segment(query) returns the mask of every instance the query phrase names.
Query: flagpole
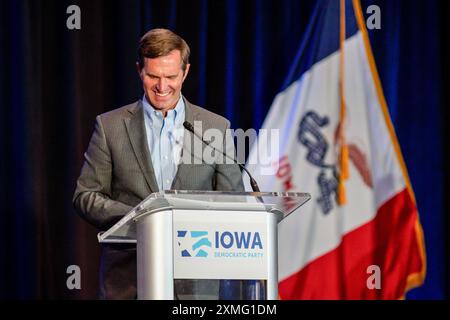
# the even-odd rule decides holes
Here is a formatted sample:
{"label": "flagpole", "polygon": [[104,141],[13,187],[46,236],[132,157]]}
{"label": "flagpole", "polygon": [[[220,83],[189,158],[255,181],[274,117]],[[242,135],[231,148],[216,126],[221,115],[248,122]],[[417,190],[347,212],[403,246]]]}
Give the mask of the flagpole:
{"label": "flagpole", "polygon": [[346,203],[345,180],[349,179],[348,156],[348,149],[345,138],[346,112],[345,85],[345,53],[344,49],[346,36],[346,27],[345,0],[340,0],[340,27],[339,48],[340,48],[339,55],[339,84],[340,106],[340,116],[337,135],[337,141],[340,145],[339,160],[339,167],[340,169],[338,183],[337,201],[339,205],[343,205]]}

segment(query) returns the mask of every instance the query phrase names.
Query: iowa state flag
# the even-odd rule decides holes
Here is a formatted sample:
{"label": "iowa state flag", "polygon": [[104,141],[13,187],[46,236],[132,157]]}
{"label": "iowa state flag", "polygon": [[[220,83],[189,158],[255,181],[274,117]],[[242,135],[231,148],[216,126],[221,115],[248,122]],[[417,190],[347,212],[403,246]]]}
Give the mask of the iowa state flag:
{"label": "iowa state flag", "polygon": [[[252,148],[247,165],[263,191],[298,191],[311,193],[312,199],[279,224],[279,294],[281,299],[402,299],[408,289],[422,284],[425,274],[425,257],[423,236],[414,196],[403,159],[389,115],[371,50],[359,1],[319,1],[284,89],[277,95],[263,125],[263,129],[280,129],[280,151],[278,159],[261,159],[271,153],[263,143]],[[267,174],[256,165],[249,164],[271,162],[275,169],[275,175]]]}

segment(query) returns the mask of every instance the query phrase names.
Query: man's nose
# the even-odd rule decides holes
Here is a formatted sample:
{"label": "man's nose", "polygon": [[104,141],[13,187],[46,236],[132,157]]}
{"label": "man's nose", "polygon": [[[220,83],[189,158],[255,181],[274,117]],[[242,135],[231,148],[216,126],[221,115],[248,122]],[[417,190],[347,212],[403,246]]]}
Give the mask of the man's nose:
{"label": "man's nose", "polygon": [[159,78],[157,85],[157,89],[162,92],[164,92],[167,88],[167,80],[164,78]]}

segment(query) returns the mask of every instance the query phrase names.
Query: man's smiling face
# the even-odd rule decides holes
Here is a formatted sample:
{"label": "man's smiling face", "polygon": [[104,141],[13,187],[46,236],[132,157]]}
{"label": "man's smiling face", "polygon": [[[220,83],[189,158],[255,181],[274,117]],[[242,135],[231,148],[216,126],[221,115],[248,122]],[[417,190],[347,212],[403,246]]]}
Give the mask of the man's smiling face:
{"label": "man's smiling face", "polygon": [[183,73],[181,54],[179,50],[173,50],[167,55],[151,59],[149,58],[144,58],[144,63],[143,67],[140,71],[140,75],[145,93],[147,99],[155,109],[161,111],[165,115],[167,111],[175,107],[180,97],[182,85],[188,73],[190,65],[186,65],[186,69]]}

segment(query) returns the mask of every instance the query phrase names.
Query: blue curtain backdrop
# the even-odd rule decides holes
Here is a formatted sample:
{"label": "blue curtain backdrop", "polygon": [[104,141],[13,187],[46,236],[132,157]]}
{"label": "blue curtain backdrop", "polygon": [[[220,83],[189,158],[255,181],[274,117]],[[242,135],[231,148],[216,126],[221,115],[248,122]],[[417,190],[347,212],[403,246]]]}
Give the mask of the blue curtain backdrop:
{"label": "blue curtain backdrop", "polygon": [[[74,214],[71,199],[96,115],[134,101],[142,96],[142,90],[135,70],[136,48],[140,36],[149,29],[156,27],[170,28],[185,38],[192,48],[191,71],[182,91],[190,101],[229,118],[234,128],[259,128],[276,94],[282,86],[306,28],[315,1],[275,0],[270,1],[206,0],[182,1],[36,1],[2,0],[0,4],[0,158],[0,242],[0,298],[94,298],[96,294],[99,247],[96,241],[96,231]],[[448,6],[446,1],[382,1],[362,0],[362,9],[373,3],[381,8],[381,29],[369,32],[376,61],[391,114],[413,185],[425,234],[428,270],[425,285],[408,293],[407,297],[413,299],[447,299],[449,295],[449,231],[448,206],[444,198],[449,190],[448,139],[449,133],[444,123],[449,114],[445,95],[449,82],[449,26],[444,22]],[[81,290],[68,290],[66,286],[66,268],[71,265],[79,265],[83,274]],[[66,8],[74,3],[81,8],[81,30],[67,30],[66,25]]]}

